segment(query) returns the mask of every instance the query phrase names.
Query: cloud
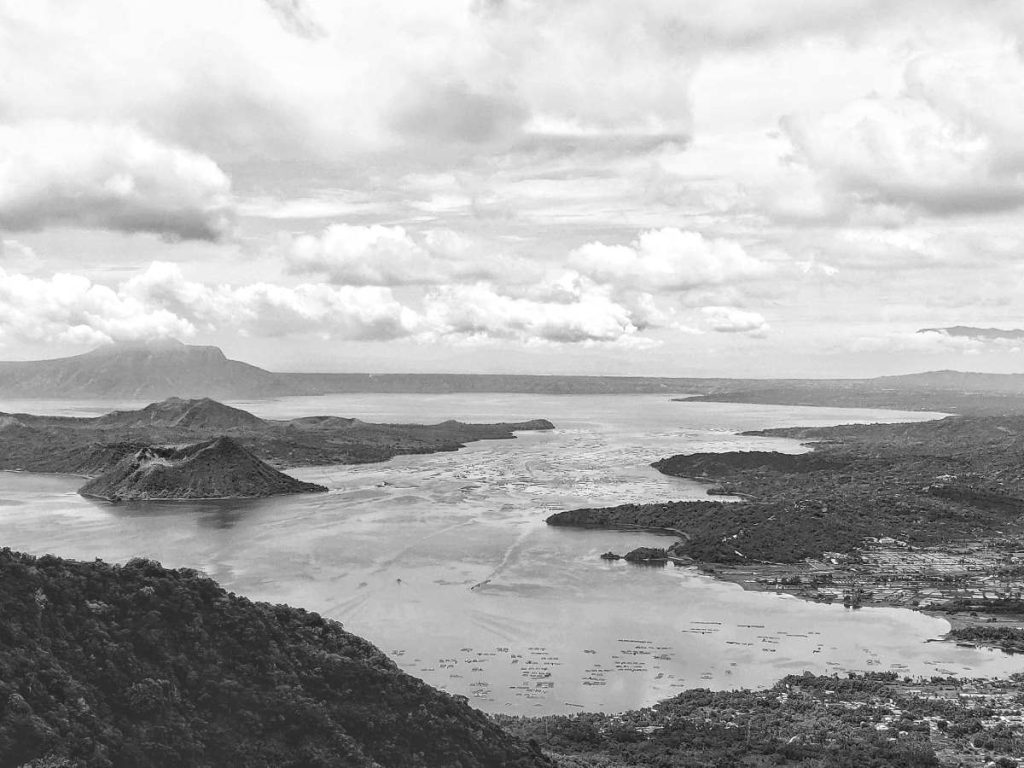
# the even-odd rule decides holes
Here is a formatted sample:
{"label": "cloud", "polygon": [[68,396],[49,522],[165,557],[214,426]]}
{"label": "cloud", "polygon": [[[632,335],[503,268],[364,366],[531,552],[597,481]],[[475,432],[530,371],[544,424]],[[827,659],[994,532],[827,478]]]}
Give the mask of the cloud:
{"label": "cloud", "polygon": [[763,316],[758,313],[725,306],[708,306],[701,310],[708,324],[714,331],[726,333],[741,333],[759,337],[765,335],[770,327]]}
{"label": "cloud", "polygon": [[0,120],[54,119],[132,122],[162,141],[186,146],[226,163],[265,158],[345,162],[361,152],[406,151],[409,138],[418,138],[408,162],[448,161],[451,147],[469,151],[495,139],[514,144],[533,119],[576,126],[574,133],[687,133],[690,122],[688,84],[694,68],[691,51],[668,44],[660,20],[679,15],[663,3],[647,1],[639,12],[625,2],[592,7],[574,3],[516,3],[494,13],[477,13],[465,2],[326,3],[280,0],[226,5],[184,0],[138,13],[131,0],[40,0],[32,4],[0,9],[0,70],[20,74],[0,82]]}
{"label": "cloud", "polygon": [[474,92],[466,83],[457,81],[440,83],[418,82],[411,88],[407,103],[403,103],[392,117],[392,126],[405,137],[424,142],[453,142],[477,145],[514,136],[525,121],[526,109],[503,93],[490,94]]}
{"label": "cloud", "polygon": [[410,237],[402,227],[358,226],[339,224],[327,227],[320,236],[305,235],[295,238],[286,252],[288,270],[295,274],[312,273],[324,274],[331,282],[357,285],[400,285],[432,282],[437,278],[429,263],[429,254]]}
{"label": "cloud", "polygon": [[261,283],[236,286],[204,284],[187,280],[176,266],[155,261],[144,273],[129,280],[122,287],[120,292],[145,304],[167,310],[206,330],[236,329],[246,335],[269,337],[310,334],[325,338],[383,340],[408,336],[415,330],[418,322],[416,314],[397,301],[387,288],[302,284],[292,287]]}
{"label": "cloud", "polygon": [[875,97],[859,101],[821,120],[811,121],[793,117],[784,119],[781,126],[794,145],[799,158],[823,174],[828,182],[866,204],[909,205],[934,214],[970,213],[1008,209],[1024,204],[1024,185],[1019,178],[1001,176],[995,168],[990,138],[965,126],[953,123],[927,105],[908,97],[885,99]]}
{"label": "cloud", "polygon": [[325,37],[327,33],[315,19],[306,3],[301,0],[265,0],[268,7],[281,23],[282,27],[293,34],[312,40]]}
{"label": "cloud", "polygon": [[918,334],[927,334],[938,333],[953,337],[959,337],[977,340],[982,342],[1001,341],[1019,341],[1024,340],[1024,329],[1011,329],[987,328],[968,326],[953,326],[942,328],[928,328],[917,331]]}
{"label": "cloud", "polygon": [[781,118],[781,129],[793,148],[793,160],[813,172],[809,177],[793,171],[789,188],[783,191],[781,213],[789,209],[810,217],[850,216],[857,208],[874,208],[880,216],[892,219],[892,208],[941,216],[991,213],[1024,206],[1024,63],[1010,44],[990,40],[985,44],[918,56],[906,66],[902,91],[891,95],[873,95],[850,102],[838,110],[824,115],[791,114]]}
{"label": "cloud", "polygon": [[644,231],[628,246],[592,242],[574,250],[567,261],[571,267],[598,282],[614,285],[620,289],[631,289],[662,293],[690,290],[703,287],[728,284],[766,276],[772,271],[770,265],[752,256],[738,243],[725,239],[709,239],[698,233],[671,228]]}
{"label": "cloud", "polygon": [[154,261],[146,271],[115,287],[98,284],[78,275],[58,274],[46,279],[29,277],[0,269],[0,338],[45,342],[55,341],[93,344],[106,341],[189,337],[201,332],[224,331],[262,337],[306,335],[335,339],[375,340],[408,337],[417,329],[418,315],[398,302],[387,289],[343,287],[309,284],[287,287],[264,283],[237,286],[204,284],[187,280],[176,265]]}
{"label": "cloud", "polygon": [[42,342],[55,341],[93,344],[105,341],[150,338],[191,336],[196,330],[190,322],[165,309],[148,306],[143,302],[77,275],[58,274],[48,279],[34,278],[6,271],[0,266],[0,337]]}
{"label": "cloud", "polygon": [[643,328],[637,324],[639,320],[628,308],[612,300],[606,292],[592,285],[560,296],[547,295],[547,300],[503,294],[488,284],[480,283],[473,285],[441,287],[427,296],[424,303],[425,322],[434,334],[443,337],[459,337],[469,341],[506,340],[528,343],[544,342],[578,344],[608,343],[650,345],[655,342],[639,335]]}
{"label": "cloud", "polygon": [[233,215],[229,179],[211,159],[180,148],[163,145],[130,126],[84,125],[60,121],[48,121],[0,127],[0,228],[11,230],[33,230],[54,225],[156,233],[168,238],[216,240],[225,234],[231,226]]}
{"label": "cloud", "polygon": [[362,286],[386,286],[423,285],[473,281],[491,277],[508,268],[500,254],[492,253],[483,254],[473,241],[458,233],[445,229],[429,230],[417,239],[400,226],[335,224],[328,226],[319,236],[305,235],[294,238],[286,248],[285,259],[288,270],[295,274],[323,274],[332,283]]}
{"label": "cloud", "polygon": [[10,269],[12,265],[16,265],[20,270],[30,266],[38,266],[40,260],[38,255],[33,248],[17,240],[11,239],[2,239],[0,242],[0,261]]}
{"label": "cloud", "polygon": [[[921,331],[900,331],[855,337],[848,347],[855,352],[893,352],[935,355],[950,354],[975,354],[983,352],[987,343],[971,337],[951,335],[941,330],[926,329]],[[1020,344],[1014,343],[1007,346],[1007,351],[1016,351]]]}

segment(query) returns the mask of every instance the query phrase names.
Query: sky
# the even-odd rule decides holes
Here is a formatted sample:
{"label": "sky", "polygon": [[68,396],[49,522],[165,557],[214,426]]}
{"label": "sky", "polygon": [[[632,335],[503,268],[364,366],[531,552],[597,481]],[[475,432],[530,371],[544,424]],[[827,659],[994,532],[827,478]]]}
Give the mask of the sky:
{"label": "sky", "polygon": [[0,0],[0,359],[34,359],[76,354],[108,343],[169,338],[219,346],[230,356],[276,370],[572,373],[677,376],[866,376],[948,368],[1002,372],[1022,371],[1022,336],[974,333],[970,328],[1022,329],[1021,290],[1024,280],[1024,5],[1017,0],[330,0]]}

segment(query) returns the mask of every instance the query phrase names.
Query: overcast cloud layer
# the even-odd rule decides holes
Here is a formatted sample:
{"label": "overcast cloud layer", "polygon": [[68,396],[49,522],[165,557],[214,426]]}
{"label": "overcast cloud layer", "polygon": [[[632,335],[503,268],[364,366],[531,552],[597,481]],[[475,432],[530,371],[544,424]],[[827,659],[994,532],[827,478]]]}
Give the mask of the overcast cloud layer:
{"label": "overcast cloud layer", "polygon": [[929,368],[1020,369],[1019,343],[919,329],[962,326],[1012,329],[1024,325],[1020,300],[1024,266],[1024,9],[1009,0],[836,0],[825,4],[790,0],[439,0],[431,3],[306,0],[158,4],[111,0],[0,1],[0,71],[18,74],[0,81],[0,358],[34,358],[67,354],[112,341],[167,337],[222,345],[229,354],[275,368],[353,370],[502,370],[679,375],[868,375]]}

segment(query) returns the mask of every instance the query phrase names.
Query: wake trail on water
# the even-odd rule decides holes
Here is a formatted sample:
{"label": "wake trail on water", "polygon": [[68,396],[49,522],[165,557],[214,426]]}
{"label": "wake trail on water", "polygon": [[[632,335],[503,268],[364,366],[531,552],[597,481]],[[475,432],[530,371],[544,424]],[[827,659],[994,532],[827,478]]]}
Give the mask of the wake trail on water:
{"label": "wake trail on water", "polygon": [[502,572],[508,568],[523,549],[526,540],[533,534],[535,529],[531,526],[522,531],[505,551],[502,559],[492,572],[484,579],[471,587],[469,591],[474,591],[488,584]]}
{"label": "wake trail on water", "polygon": [[509,643],[523,640],[523,638],[530,636],[530,631],[524,630],[522,620],[518,618],[496,616],[491,614],[474,614],[471,618],[473,625],[489,633],[493,636]]}
{"label": "wake trail on water", "polygon": [[389,558],[381,562],[371,573],[376,574],[381,572],[387,570],[402,559],[408,554],[418,548],[425,542],[449,532],[460,528],[476,524],[477,520],[467,520],[440,529],[420,538],[413,544],[408,545],[397,551]]}

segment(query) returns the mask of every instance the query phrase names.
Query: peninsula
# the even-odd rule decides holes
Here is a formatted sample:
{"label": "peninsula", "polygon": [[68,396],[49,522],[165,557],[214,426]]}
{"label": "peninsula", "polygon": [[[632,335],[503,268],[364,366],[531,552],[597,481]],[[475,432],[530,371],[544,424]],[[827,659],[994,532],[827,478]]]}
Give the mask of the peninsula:
{"label": "peninsula", "polygon": [[698,565],[705,571],[755,589],[784,591],[814,601],[841,601],[853,607],[875,604],[903,606],[944,614],[958,630],[953,639],[1019,649],[1024,612],[1019,580],[1024,571],[1024,415],[1004,416],[957,416],[929,422],[767,430],[751,434],[812,440],[812,452],[795,455],[758,451],[675,455],[653,463],[663,473],[706,481],[712,494],[733,499],[625,505],[562,512],[548,517],[548,524],[612,528],[661,530],[679,537],[666,553],[678,562]]}

